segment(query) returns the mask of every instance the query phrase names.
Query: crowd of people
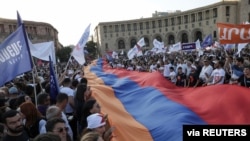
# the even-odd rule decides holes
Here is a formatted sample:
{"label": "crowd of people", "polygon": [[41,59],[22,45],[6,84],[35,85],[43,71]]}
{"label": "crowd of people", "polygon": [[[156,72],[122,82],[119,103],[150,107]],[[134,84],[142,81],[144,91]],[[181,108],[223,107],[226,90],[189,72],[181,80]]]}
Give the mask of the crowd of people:
{"label": "crowd of people", "polygon": [[33,81],[32,72],[26,73],[5,84],[4,86],[0,87],[0,114],[1,118],[0,123],[0,141],[77,141],[107,141],[111,140],[114,128],[110,125],[107,114],[101,112],[101,107],[91,94],[92,92],[87,80],[84,76],[84,72],[74,60],[66,69],[62,66],[58,66],[59,86],[59,92],[55,99],[52,98],[50,94],[50,74],[48,65],[41,66],[37,69],[38,71],[35,80],[35,84]]}
{"label": "crowd of people", "polygon": [[[101,106],[96,99],[92,96],[92,92],[81,66],[74,60],[68,65],[58,65],[57,68],[60,89],[58,94],[54,100],[50,93],[50,79],[49,64],[37,67],[38,72],[28,72],[6,83],[0,89],[0,141],[45,141],[77,141],[107,141],[114,137],[113,131],[115,128],[110,123],[107,114],[101,112]],[[250,49],[248,45],[242,50],[240,54],[235,55],[235,51],[231,50],[217,49],[207,50],[200,56],[197,51],[184,52],[160,53],[159,54],[151,52],[146,55],[136,56],[130,60],[124,55],[120,55],[112,59],[106,59],[112,69],[125,69],[129,71],[141,71],[150,73],[155,72],[159,72],[168,80],[179,87],[199,87],[211,85],[232,84],[239,85],[243,87],[250,88]],[[35,73],[35,83],[33,79]]]}
{"label": "crowd of people", "polygon": [[115,69],[125,69],[131,71],[156,72],[155,71],[161,72],[164,77],[172,82],[176,85],[180,87],[197,87],[210,85],[229,84],[237,84],[244,87],[250,88],[250,49],[247,45],[240,53],[241,54],[236,54],[236,50],[226,50],[223,48],[213,48],[209,50],[205,50],[202,55],[195,51],[183,52],[183,51],[167,53],[153,53],[155,52],[148,53],[148,51],[146,55],[134,56],[134,58],[129,60],[126,56],[121,55],[113,57],[112,59],[107,57],[107,59],[111,67]]}

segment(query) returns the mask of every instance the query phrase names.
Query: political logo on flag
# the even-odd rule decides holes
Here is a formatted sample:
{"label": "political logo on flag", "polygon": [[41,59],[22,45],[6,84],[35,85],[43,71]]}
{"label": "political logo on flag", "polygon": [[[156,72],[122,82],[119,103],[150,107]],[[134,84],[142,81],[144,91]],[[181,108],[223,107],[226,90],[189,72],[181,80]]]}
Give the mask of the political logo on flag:
{"label": "political logo on flag", "polygon": [[84,48],[85,44],[87,43],[90,32],[90,25],[92,24],[89,24],[87,28],[85,30],[79,41],[73,50],[71,54],[77,62],[81,65],[83,65],[85,63]]}
{"label": "political logo on flag", "polygon": [[213,34],[208,34],[210,35],[207,35],[201,45],[202,48],[210,46],[213,44],[212,35]]}
{"label": "political logo on flag", "polygon": [[53,63],[50,56],[49,55],[49,59],[50,73],[50,94],[51,100],[55,102],[56,100],[56,98],[59,92],[59,86],[57,78],[55,74],[54,68],[53,67]]}
{"label": "political logo on flag", "polygon": [[17,28],[17,30],[7,37],[4,42],[0,45],[0,72],[5,75],[0,76],[0,86],[1,86],[5,83],[13,79],[17,76],[25,72],[32,70],[31,56],[30,56],[28,44],[26,40],[25,39],[24,26],[22,25]]}

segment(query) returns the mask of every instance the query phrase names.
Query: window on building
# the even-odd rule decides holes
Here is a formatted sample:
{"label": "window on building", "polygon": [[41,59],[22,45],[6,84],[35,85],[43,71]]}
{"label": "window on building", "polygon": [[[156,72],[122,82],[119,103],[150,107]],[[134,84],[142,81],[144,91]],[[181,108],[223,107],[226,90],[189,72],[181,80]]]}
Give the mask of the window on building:
{"label": "window on building", "polygon": [[162,40],[161,36],[156,36],[157,41],[162,42]]}
{"label": "window on building", "polygon": [[156,28],[155,21],[152,21],[152,28]]}
{"label": "window on building", "polygon": [[171,18],[171,24],[172,26],[175,25],[175,21],[174,18]]}
{"label": "window on building", "polygon": [[209,19],[210,18],[210,14],[209,10],[206,10],[205,15],[206,13],[206,19]]}
{"label": "window on building", "polygon": [[149,39],[146,37],[144,37],[145,45],[145,47],[149,47]]}
{"label": "window on building", "polygon": [[104,33],[107,33],[107,26],[103,26],[103,29]]}
{"label": "window on building", "polygon": [[4,26],[4,24],[0,24],[0,33],[5,33]]}
{"label": "window on building", "polygon": [[12,25],[9,25],[9,31],[11,34],[14,30],[12,27]]}
{"label": "window on building", "polygon": [[108,48],[108,43],[105,43],[105,50],[108,50],[109,46]]}
{"label": "window on building", "polygon": [[198,21],[202,21],[202,12],[199,12],[198,15]]}
{"label": "window on building", "polygon": [[169,35],[168,40],[168,44],[174,44],[175,43],[175,39],[173,35]]}
{"label": "window on building", "polygon": [[248,4],[250,5],[250,0],[248,0]]}
{"label": "window on building", "polygon": [[177,18],[178,23],[180,26],[181,22],[181,17],[180,16],[178,17]]}
{"label": "window on building", "polygon": [[230,16],[230,6],[226,6],[226,16]]}
{"label": "window on building", "polygon": [[118,49],[125,49],[125,44],[124,40],[119,40],[118,43]]}
{"label": "window on building", "polygon": [[149,22],[146,22],[146,29],[149,29]]}
{"label": "window on building", "polygon": [[213,11],[213,17],[216,18],[217,16],[217,8],[214,8]]}
{"label": "window on building", "polygon": [[124,32],[125,32],[125,25],[123,23],[121,26],[121,31]]}
{"label": "window on building", "polygon": [[188,37],[187,33],[183,33],[182,36],[182,43],[188,43]]}
{"label": "window on building", "polygon": [[29,31],[31,31],[29,33],[33,34],[33,28],[31,27],[29,27]]}
{"label": "window on building", "polygon": [[37,34],[37,28],[35,27],[33,27],[33,31],[36,36]]}
{"label": "window on building", "polygon": [[134,23],[133,26],[134,31],[137,31],[137,23]]}
{"label": "window on building", "polygon": [[119,32],[119,26],[117,25],[115,25],[115,32]]}
{"label": "window on building", "polygon": [[195,22],[195,14],[191,14],[191,22]]}
{"label": "window on building", "polygon": [[213,33],[213,37],[216,38],[217,38],[217,32],[215,30]]}
{"label": "window on building", "polygon": [[168,19],[163,20],[165,21],[165,27],[169,26],[168,25]]}
{"label": "window on building", "polygon": [[185,24],[188,23],[188,15],[185,15],[184,18],[184,22]]}
{"label": "window on building", "polygon": [[130,31],[131,31],[131,24],[127,24],[127,30]]}
{"label": "window on building", "polygon": [[201,31],[196,31],[195,34],[195,40],[193,41],[197,41],[199,39],[202,43],[202,35]]}
{"label": "window on building", "polygon": [[162,26],[162,20],[158,20],[158,27],[161,28]]}
{"label": "window on building", "polygon": [[112,33],[113,32],[112,25],[110,25],[109,28],[109,32]]}
{"label": "window on building", "polygon": [[136,44],[137,42],[136,43],[136,39],[131,39],[130,44],[132,49]]}
{"label": "window on building", "polygon": [[143,30],[143,23],[141,23],[143,22],[139,23],[140,27],[140,30]]}

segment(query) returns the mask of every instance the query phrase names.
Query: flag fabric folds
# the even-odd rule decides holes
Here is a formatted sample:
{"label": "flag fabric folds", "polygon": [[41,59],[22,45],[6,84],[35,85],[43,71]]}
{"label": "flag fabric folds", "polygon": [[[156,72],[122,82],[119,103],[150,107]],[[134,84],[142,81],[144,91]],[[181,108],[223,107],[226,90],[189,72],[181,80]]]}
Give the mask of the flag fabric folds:
{"label": "flag fabric folds", "polygon": [[204,40],[201,44],[202,49],[203,48],[211,46],[213,44],[212,35],[213,34],[211,34],[207,35],[204,39]]}
{"label": "flag fabric folds", "polygon": [[49,56],[51,56],[51,61],[52,59],[53,64],[56,64],[56,59],[54,45],[54,41],[48,41],[50,42],[45,42],[33,44],[31,42],[30,49],[31,55],[37,58],[45,61],[49,61]]}
{"label": "flag fabric folds", "polygon": [[0,71],[2,74],[0,78],[0,86],[1,86],[5,83],[13,79],[17,76],[28,71],[32,70],[32,62],[27,41],[26,42],[25,37],[26,33],[23,32],[26,30],[22,29],[25,27],[22,25],[18,27],[16,31],[9,35],[5,40],[0,46]]}
{"label": "flag fabric folds", "polygon": [[53,63],[50,56],[49,55],[49,59],[50,75],[50,96],[52,101],[55,102],[56,100],[56,98],[59,92],[59,87],[58,80],[55,73],[53,65]]}
{"label": "flag fabric folds", "polygon": [[129,71],[121,69],[112,69],[104,62],[100,59],[92,64],[92,65],[85,68],[86,76],[88,83],[91,87],[94,96],[102,107],[102,113],[108,114],[111,125],[115,127],[113,141],[128,140],[159,141],[167,140],[174,141],[182,141],[182,126],[185,125],[228,124],[250,124],[249,113],[250,108],[249,106],[250,100],[249,89],[235,85],[218,85],[196,88],[181,88],[177,87],[163,77],[159,72],[149,73],[145,72]]}
{"label": "flag fabric folds", "polygon": [[85,44],[87,43],[90,32],[90,28],[91,24],[89,24],[85,30],[79,41],[75,47],[74,48],[71,54],[77,62],[81,65],[83,65],[85,63],[84,48]]}
{"label": "flag fabric folds", "polygon": [[130,60],[134,58],[135,55],[137,55],[137,53],[140,53],[142,47],[145,46],[145,42],[144,37],[142,37],[133,48],[132,48],[128,51],[127,55]]}

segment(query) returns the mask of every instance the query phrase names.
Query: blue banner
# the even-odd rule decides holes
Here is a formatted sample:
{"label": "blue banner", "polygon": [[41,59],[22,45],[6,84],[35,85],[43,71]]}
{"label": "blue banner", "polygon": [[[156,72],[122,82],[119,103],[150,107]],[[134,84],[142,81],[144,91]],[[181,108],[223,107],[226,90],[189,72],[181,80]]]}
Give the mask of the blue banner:
{"label": "blue banner", "polygon": [[31,58],[27,41],[25,39],[23,25],[17,28],[17,30],[7,37],[4,42],[0,45],[0,70],[1,74],[0,81],[0,86],[4,85],[4,83],[5,83],[12,80],[13,79],[17,76],[25,72],[32,70]]}
{"label": "blue banner", "polygon": [[196,48],[196,43],[183,43],[182,46],[182,50],[185,50],[183,51],[188,50],[188,51],[191,50],[195,50]]}

